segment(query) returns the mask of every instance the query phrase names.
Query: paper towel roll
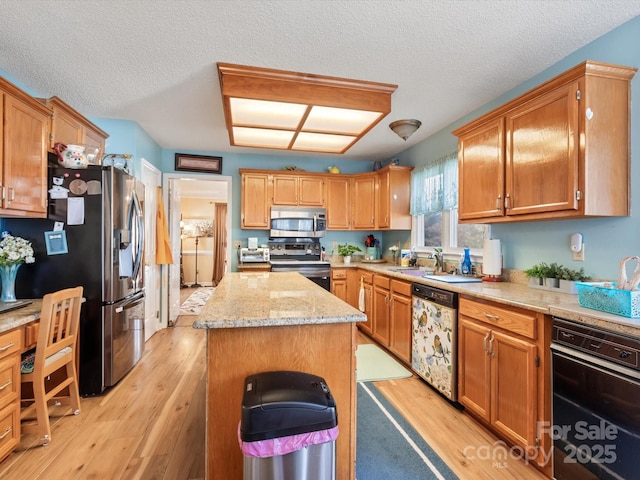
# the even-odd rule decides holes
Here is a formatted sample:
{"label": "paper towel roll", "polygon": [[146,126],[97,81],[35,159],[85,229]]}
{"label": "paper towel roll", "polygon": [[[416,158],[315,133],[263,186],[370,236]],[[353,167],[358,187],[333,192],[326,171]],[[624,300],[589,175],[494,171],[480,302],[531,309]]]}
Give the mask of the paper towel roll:
{"label": "paper towel roll", "polygon": [[501,243],[499,239],[488,239],[484,240],[483,249],[483,263],[482,270],[484,275],[501,275],[502,271],[502,266]]}

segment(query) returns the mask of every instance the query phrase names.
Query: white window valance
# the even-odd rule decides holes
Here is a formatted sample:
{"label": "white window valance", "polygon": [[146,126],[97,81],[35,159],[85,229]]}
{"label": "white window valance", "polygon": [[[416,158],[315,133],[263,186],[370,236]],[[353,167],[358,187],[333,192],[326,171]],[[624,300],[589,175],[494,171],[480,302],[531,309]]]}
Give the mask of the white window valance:
{"label": "white window valance", "polygon": [[453,152],[427,164],[422,168],[413,170],[411,178],[411,198],[410,211],[413,216],[423,215],[428,213],[453,209],[457,207],[457,193],[458,175],[457,152]]}

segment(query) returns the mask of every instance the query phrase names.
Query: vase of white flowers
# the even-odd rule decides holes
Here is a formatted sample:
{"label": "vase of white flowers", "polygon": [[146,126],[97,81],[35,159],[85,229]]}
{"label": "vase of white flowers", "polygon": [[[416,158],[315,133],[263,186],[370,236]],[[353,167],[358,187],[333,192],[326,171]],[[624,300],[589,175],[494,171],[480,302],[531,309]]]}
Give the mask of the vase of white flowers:
{"label": "vase of white flowers", "polygon": [[14,237],[8,233],[4,232],[0,241],[0,275],[1,287],[0,302],[11,302],[16,301],[15,288],[15,281],[18,270],[23,263],[34,263],[35,261],[33,249],[30,242],[20,237]]}
{"label": "vase of white flowers", "polygon": [[395,265],[396,265],[396,257],[399,247],[395,245],[392,246],[388,248],[392,253],[392,264]]}

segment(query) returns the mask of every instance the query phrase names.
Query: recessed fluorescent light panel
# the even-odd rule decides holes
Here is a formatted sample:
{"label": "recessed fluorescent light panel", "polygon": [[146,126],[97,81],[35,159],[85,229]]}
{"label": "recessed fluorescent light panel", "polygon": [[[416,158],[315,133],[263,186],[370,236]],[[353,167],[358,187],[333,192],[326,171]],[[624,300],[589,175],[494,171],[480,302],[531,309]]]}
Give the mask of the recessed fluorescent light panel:
{"label": "recessed fluorescent light panel", "polygon": [[391,94],[397,89],[394,85],[268,69],[218,63],[218,68],[226,122],[231,145],[328,153],[344,153],[391,111]]}

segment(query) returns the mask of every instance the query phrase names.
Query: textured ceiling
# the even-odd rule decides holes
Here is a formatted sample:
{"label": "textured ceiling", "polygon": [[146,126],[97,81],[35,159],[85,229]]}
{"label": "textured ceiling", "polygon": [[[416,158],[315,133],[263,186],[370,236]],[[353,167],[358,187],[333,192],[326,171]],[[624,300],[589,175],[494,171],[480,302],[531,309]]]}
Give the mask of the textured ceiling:
{"label": "textured ceiling", "polygon": [[[399,85],[392,97],[392,112],[343,157],[372,160],[389,158],[528,79],[608,31],[640,14],[640,2],[633,0],[174,0],[0,0],[0,67],[43,96],[58,95],[86,116],[126,119],[138,122],[161,147],[169,149],[271,154],[284,156],[287,152],[230,147],[225,126],[216,67],[216,61],[373,81]],[[416,117],[424,124],[406,143],[387,128],[391,120]]]}

